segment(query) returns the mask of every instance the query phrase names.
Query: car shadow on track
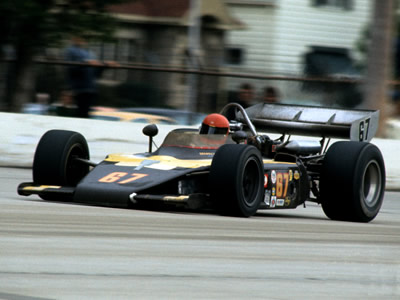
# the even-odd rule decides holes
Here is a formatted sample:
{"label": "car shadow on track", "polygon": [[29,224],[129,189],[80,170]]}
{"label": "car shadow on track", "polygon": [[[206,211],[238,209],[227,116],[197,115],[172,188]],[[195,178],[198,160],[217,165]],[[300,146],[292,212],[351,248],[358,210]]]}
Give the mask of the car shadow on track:
{"label": "car shadow on track", "polygon": [[[223,218],[236,218],[238,217],[227,216],[221,215],[216,211],[212,209],[203,209],[195,210],[186,208],[162,205],[152,206],[144,206],[125,208],[110,206],[85,203],[69,201],[53,201],[43,200],[39,198],[25,198],[16,196],[18,197],[13,198],[14,200],[31,202],[32,203],[50,203],[55,204],[79,206],[92,207],[99,207],[113,209],[132,210],[139,211],[156,212],[169,214],[182,215],[208,215],[217,216]],[[318,216],[307,213],[303,211],[299,211],[295,212],[292,208],[292,210],[280,210],[279,212],[276,210],[260,210],[252,217],[249,219],[264,218],[293,219],[327,220],[326,216]]]}
{"label": "car shadow on track", "polygon": [[269,212],[263,211],[261,212],[257,212],[255,216],[255,217],[266,218],[276,218],[295,219],[301,219],[320,220],[329,220],[327,217],[323,216],[318,216],[307,214],[308,215],[301,213],[295,214],[287,212],[286,214],[284,211],[277,213],[279,212]]}

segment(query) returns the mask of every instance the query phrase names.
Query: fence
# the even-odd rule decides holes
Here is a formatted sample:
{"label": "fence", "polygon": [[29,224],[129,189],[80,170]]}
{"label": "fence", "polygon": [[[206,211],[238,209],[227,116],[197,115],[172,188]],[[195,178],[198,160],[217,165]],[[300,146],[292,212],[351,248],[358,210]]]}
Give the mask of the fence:
{"label": "fence", "polygon": [[[322,78],[287,75],[271,75],[248,72],[237,72],[226,68],[218,70],[206,69],[191,69],[173,66],[134,64],[122,64],[115,66],[103,66],[104,71],[98,82],[99,94],[97,105],[119,107],[146,106],[156,107],[187,108],[194,111],[204,112],[217,111],[228,102],[234,101],[237,94],[237,87],[242,83],[249,83],[254,89],[254,102],[262,101],[264,87],[275,87],[279,92],[279,101],[284,103],[307,104],[342,107],[355,107],[363,102],[362,92],[363,80],[359,77]],[[48,95],[48,102],[53,103],[59,101],[63,91],[67,90],[65,74],[68,67],[77,65],[86,66],[86,64],[49,60],[36,60],[33,71],[35,84],[31,97],[32,102],[37,101],[37,95]],[[4,79],[0,81],[0,103],[5,104],[8,86],[12,77],[13,61],[5,61],[1,63],[0,76]],[[197,91],[192,105],[187,105],[191,90]],[[189,85],[190,76],[197,78],[195,88]],[[394,80],[391,84],[398,84]]]}

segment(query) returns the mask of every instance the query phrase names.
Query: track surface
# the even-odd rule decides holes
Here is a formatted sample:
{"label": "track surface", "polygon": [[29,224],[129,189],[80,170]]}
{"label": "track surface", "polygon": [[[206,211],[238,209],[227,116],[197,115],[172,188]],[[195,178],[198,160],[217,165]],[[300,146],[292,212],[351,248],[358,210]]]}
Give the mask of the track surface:
{"label": "track surface", "polygon": [[0,168],[0,299],[24,300],[41,299],[320,299],[400,299],[400,193],[387,193],[382,210],[376,219],[368,224],[329,221],[324,215],[321,208],[314,204],[288,211],[261,211],[254,217],[247,219],[223,217],[213,214],[172,211],[140,211],[108,208],[42,201],[37,196],[23,197],[16,195],[17,183],[31,180],[31,170]]}

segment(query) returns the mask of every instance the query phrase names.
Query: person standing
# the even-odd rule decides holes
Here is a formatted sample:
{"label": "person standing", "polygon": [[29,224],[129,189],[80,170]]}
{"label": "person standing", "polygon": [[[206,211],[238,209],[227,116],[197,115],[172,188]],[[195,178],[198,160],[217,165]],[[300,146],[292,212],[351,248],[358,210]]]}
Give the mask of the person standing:
{"label": "person standing", "polygon": [[244,83],[240,85],[236,100],[234,101],[239,104],[244,108],[246,108],[254,104],[253,102],[254,100],[254,90],[253,86],[249,83]]}
{"label": "person standing", "polygon": [[[254,90],[253,86],[249,83],[242,83],[239,87],[238,91],[235,93],[233,98],[229,99],[230,104],[231,103],[235,103],[239,104],[244,108],[246,108],[254,104],[253,102],[254,100]],[[226,113],[228,120],[234,120],[238,109],[231,106]]]}
{"label": "person standing", "polygon": [[87,49],[87,44],[84,38],[79,36],[76,36],[71,39],[71,45],[65,50],[65,60],[72,62],[84,63],[91,64],[88,66],[68,66],[67,75],[67,81],[69,88],[73,95],[74,101],[77,106],[77,117],[88,118],[89,116],[90,107],[95,103],[97,97],[96,78],[100,76],[102,71],[101,64],[96,58],[93,52]]}
{"label": "person standing", "polygon": [[280,97],[278,89],[274,87],[270,86],[266,87],[264,89],[263,99],[264,103],[278,103]]}

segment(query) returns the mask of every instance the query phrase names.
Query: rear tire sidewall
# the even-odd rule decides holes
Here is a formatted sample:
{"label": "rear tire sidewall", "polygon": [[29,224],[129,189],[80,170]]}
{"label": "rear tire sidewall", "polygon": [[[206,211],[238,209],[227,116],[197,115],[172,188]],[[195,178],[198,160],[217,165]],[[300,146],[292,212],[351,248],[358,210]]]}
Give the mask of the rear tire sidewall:
{"label": "rear tire sidewall", "polygon": [[321,200],[323,210],[328,217],[334,220],[356,221],[361,222],[368,222],[375,218],[379,211],[383,201],[385,185],[385,168],[382,155],[378,148],[372,144],[361,142],[337,142],[331,146],[325,156],[321,172],[320,184]]}
{"label": "rear tire sidewall", "polygon": [[[354,180],[354,198],[359,197],[360,201],[354,203],[354,209],[359,220],[365,222],[372,220],[378,213],[382,205],[383,201],[385,185],[385,170],[383,158],[378,148],[371,144],[368,144],[361,152],[356,166]],[[367,187],[370,185],[371,177],[377,177],[377,184],[380,186],[374,191]]]}
{"label": "rear tire sidewall", "polygon": [[229,144],[221,146],[217,151],[212,162],[209,181],[211,196],[216,205],[217,210],[223,215],[228,215],[246,217],[254,215],[259,207],[263,194],[263,165],[261,156],[259,152],[254,146]]}

